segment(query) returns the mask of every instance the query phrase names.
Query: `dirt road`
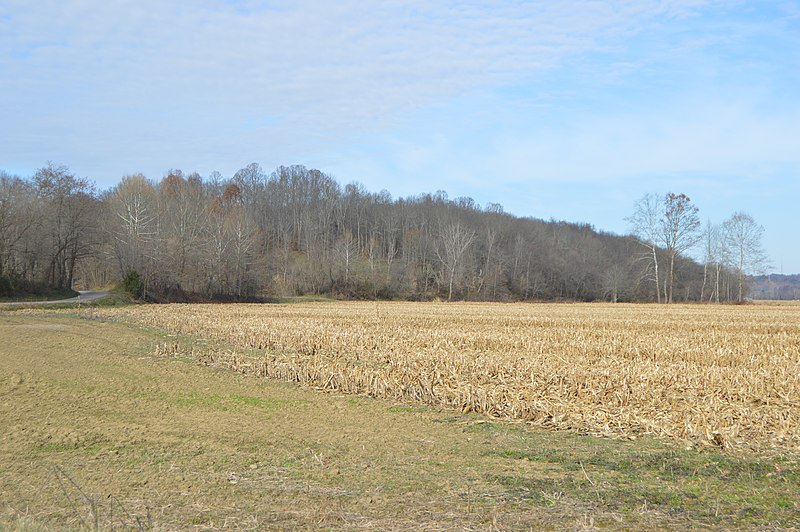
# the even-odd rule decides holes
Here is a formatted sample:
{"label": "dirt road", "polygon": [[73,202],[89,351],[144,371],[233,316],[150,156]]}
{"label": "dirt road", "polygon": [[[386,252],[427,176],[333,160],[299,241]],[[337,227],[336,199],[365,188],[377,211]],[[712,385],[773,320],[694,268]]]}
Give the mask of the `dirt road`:
{"label": "dirt road", "polygon": [[66,303],[70,303],[87,302],[92,301],[106,297],[111,293],[107,291],[79,291],[79,295],[75,297],[66,299],[45,301],[21,301],[0,303],[0,305],[44,305]]}

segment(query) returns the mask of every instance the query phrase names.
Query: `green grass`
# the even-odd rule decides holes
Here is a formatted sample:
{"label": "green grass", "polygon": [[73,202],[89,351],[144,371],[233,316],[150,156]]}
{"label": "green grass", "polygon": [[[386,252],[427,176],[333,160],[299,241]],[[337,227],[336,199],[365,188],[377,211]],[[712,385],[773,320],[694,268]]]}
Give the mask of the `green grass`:
{"label": "green grass", "polygon": [[[796,457],[734,456],[711,450],[684,449],[672,444],[655,440],[621,441],[572,436],[570,444],[557,437],[549,438],[512,428],[512,432],[518,432],[519,446],[490,449],[484,454],[520,464],[515,474],[490,475],[486,478],[501,485],[507,490],[509,499],[533,501],[542,505],[551,505],[556,500],[570,500],[580,504],[598,504],[617,512],[656,511],[663,514],[682,517],[699,524],[717,526],[734,521],[745,525],[771,523],[781,526],[800,526],[800,463]],[[464,429],[468,433],[490,435],[498,429],[484,426],[492,423]]]}
{"label": "green grass", "polygon": [[388,408],[387,411],[390,413],[414,413],[427,412],[429,409],[423,406],[412,406],[396,405]]}
{"label": "green grass", "polygon": [[247,407],[265,410],[277,410],[287,408],[296,408],[308,402],[300,400],[281,400],[245,395],[234,394],[228,395],[191,391],[189,392],[180,392],[172,397],[172,404],[183,407],[195,407],[221,411],[237,411]]}
{"label": "green grass", "polygon": [[64,453],[71,453],[79,455],[94,456],[103,451],[106,447],[102,442],[94,441],[92,442],[75,440],[77,441],[56,441],[38,444],[32,448],[32,458],[43,458]]}
{"label": "green grass", "polygon": [[115,289],[110,292],[109,296],[92,301],[81,305],[83,307],[95,308],[123,306],[130,305],[135,303],[131,296],[125,292],[119,289]]}

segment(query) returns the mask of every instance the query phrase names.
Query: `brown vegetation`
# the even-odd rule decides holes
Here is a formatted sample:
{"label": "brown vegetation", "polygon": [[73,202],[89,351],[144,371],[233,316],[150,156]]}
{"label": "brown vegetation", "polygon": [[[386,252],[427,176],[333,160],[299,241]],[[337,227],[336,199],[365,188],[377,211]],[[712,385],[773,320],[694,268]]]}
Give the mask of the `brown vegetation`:
{"label": "brown vegetation", "polygon": [[[288,383],[245,376],[201,366],[196,358],[181,355],[192,346],[204,363],[234,364],[243,371],[253,359],[231,353],[224,345],[183,338],[103,320],[90,320],[56,310],[0,311],[0,509],[0,529],[44,530],[59,529],[211,530],[219,528],[418,530],[629,529],[794,529],[800,525],[800,470],[796,453],[735,455],[710,446],[699,451],[659,438],[609,439],[589,437],[570,431],[549,431],[525,424],[486,420],[486,416],[339,394],[321,393]],[[319,308],[284,307],[298,319],[325,311]],[[330,319],[336,309],[344,320],[352,317],[336,305],[328,309]],[[192,317],[197,307],[174,307]],[[442,310],[425,306],[422,318]]]}
{"label": "brown vegetation", "polygon": [[[800,306],[649,306],[594,304],[427,304],[374,302],[276,305],[174,305],[92,311],[101,315],[165,329],[179,336],[209,339],[236,347],[232,350],[197,350],[206,359],[260,375],[350,393],[447,406],[521,420],[547,427],[616,436],[652,434],[733,450],[797,450],[800,445]],[[193,340],[179,340],[162,348],[166,351],[189,351]]]}

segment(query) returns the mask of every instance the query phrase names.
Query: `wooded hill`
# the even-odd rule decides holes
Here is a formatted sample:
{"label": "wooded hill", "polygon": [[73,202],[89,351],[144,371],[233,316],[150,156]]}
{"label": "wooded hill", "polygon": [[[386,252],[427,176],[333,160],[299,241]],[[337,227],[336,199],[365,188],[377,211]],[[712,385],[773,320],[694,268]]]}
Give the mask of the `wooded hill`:
{"label": "wooded hill", "polygon": [[[310,294],[350,298],[507,300],[650,301],[656,299],[653,253],[636,238],[597,231],[591,225],[515,217],[496,204],[479,205],[466,196],[452,199],[444,192],[394,199],[387,191],[371,192],[356,183],[343,186],[326,173],[301,166],[280,167],[268,175],[254,162],[227,179],[215,172],[206,177],[171,169],[159,182],[140,175],[125,176],[115,188],[98,193],[89,181],[73,176],[66,167],[49,164],[29,179],[0,174],[0,296],[46,287],[97,286],[116,282],[133,274],[150,300],[238,300]],[[674,301],[709,299],[708,269],[679,254],[674,266]],[[734,279],[724,267],[717,295],[730,296]],[[615,205],[608,207],[625,214],[633,206]]]}
{"label": "wooded hill", "polygon": [[800,274],[790,275],[772,274],[752,277],[750,281],[751,288],[750,292],[753,299],[784,300],[800,300]]}

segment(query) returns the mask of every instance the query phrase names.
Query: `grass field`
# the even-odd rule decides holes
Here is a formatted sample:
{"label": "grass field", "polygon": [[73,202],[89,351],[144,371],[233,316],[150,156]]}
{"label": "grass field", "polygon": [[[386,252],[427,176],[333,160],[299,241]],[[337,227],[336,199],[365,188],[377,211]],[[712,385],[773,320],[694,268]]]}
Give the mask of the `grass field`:
{"label": "grass field", "polygon": [[[800,468],[792,432],[763,436],[749,446],[728,435],[722,442],[634,426],[612,427],[613,439],[583,435],[599,426],[574,422],[594,418],[583,412],[570,423],[543,422],[532,415],[535,425],[461,412],[468,405],[426,406],[444,379],[466,379],[486,373],[472,388],[474,394],[495,382],[513,388],[512,371],[500,372],[488,354],[469,362],[482,349],[512,363],[520,353],[550,352],[550,357],[571,359],[577,376],[590,373],[576,351],[555,351],[554,334],[565,348],[604,343],[615,337],[620,354],[635,346],[625,325],[636,318],[642,345],[660,345],[655,358],[668,358],[668,347],[709,333],[731,358],[749,350],[732,347],[748,340],[750,356],[772,361],[797,359],[797,308],[762,307],[625,307],[569,305],[442,305],[317,303],[273,306],[182,306],[0,312],[0,528],[50,529],[59,528],[207,529],[224,528],[390,529],[673,528],[787,528],[800,526]],[[379,375],[385,400],[342,392],[359,391],[344,381],[347,367]],[[415,388],[413,375],[427,370],[421,359],[450,352],[451,372]],[[796,414],[797,387],[763,394],[770,408],[774,392],[790,417]],[[722,362],[698,364],[689,345],[671,356],[708,368],[709,375],[735,364]],[[407,364],[406,390],[394,391],[392,378],[402,359]],[[269,372],[266,363],[307,386],[256,377]],[[554,380],[552,404],[568,407],[565,382]],[[759,420],[738,430],[747,435],[762,426]],[[762,369],[763,379],[778,381],[775,370]],[[571,376],[569,363],[555,373]],[[665,328],[675,332],[661,341]],[[329,392],[311,389],[317,382]],[[536,425],[572,430],[553,431]],[[525,382],[537,383],[532,372]]]}

